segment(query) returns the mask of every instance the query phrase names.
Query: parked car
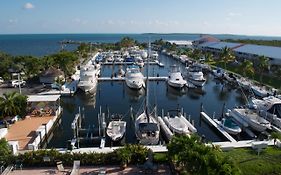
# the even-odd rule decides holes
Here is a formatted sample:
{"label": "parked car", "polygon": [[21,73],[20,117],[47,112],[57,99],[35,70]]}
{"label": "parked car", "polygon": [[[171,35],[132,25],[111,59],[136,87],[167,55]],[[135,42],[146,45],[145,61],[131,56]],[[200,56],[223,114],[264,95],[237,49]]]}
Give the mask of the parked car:
{"label": "parked car", "polygon": [[12,80],[12,86],[14,87],[18,87],[20,85],[21,86],[25,86],[26,82],[23,80]]}

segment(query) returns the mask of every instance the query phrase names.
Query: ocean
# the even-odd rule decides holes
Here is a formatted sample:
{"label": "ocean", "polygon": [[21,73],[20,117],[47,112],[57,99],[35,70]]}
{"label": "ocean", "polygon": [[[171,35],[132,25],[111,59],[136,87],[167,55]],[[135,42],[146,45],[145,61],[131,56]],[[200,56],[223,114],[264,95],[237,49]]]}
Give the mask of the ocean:
{"label": "ocean", "polygon": [[[29,55],[36,56],[40,57],[58,52],[61,48],[59,41],[66,40],[70,40],[90,42],[100,42],[111,43],[119,41],[126,36],[133,38],[140,42],[148,42],[149,38],[152,42],[157,39],[172,40],[193,40],[199,38],[201,34],[17,34],[13,35],[0,35],[0,51],[2,51],[12,55]],[[236,35],[231,35],[215,34],[217,35],[211,35],[220,39],[248,39],[271,40],[281,40],[281,37],[254,36]],[[78,45],[69,45],[64,49],[74,50]]]}

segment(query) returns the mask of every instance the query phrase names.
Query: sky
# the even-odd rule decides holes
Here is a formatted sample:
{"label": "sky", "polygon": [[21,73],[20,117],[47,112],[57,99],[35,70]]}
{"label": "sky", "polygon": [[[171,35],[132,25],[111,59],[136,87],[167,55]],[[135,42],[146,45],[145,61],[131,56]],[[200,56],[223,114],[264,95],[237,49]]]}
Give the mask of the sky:
{"label": "sky", "polygon": [[281,0],[0,0],[0,34],[21,34],[54,33],[198,33],[221,34],[239,34],[252,35],[281,36]]}

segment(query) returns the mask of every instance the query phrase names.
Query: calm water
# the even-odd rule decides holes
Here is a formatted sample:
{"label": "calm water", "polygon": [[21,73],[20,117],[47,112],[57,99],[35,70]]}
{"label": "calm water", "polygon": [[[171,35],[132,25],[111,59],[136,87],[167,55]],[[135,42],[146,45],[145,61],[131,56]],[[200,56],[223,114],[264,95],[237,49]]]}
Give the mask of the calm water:
{"label": "calm water", "polygon": [[[92,95],[92,96],[81,93],[76,94],[74,97],[68,97],[62,98],[62,102],[64,110],[62,118],[62,124],[57,129],[53,138],[49,144],[49,147],[66,147],[67,141],[73,137],[73,133],[71,129],[71,124],[79,107],[84,108],[85,114],[84,126],[87,128],[94,125],[97,127],[97,114],[99,111],[99,107],[102,106],[103,113],[107,111],[106,106],[109,108],[110,113],[116,113],[125,115],[124,118],[128,123],[127,124],[126,142],[133,143],[135,142],[134,127],[134,121],[130,118],[129,111],[130,105],[132,105],[135,114],[142,109],[142,105],[144,100],[144,91],[135,91],[128,88],[124,82],[99,82],[96,94]],[[184,108],[184,110],[194,121],[200,135],[205,135],[208,140],[215,141],[221,141],[225,139],[213,129],[208,126],[205,122],[201,122],[199,116],[200,108],[200,104],[203,103],[204,109],[209,115],[215,114],[220,117],[222,109],[224,103],[226,104],[226,108],[231,108],[238,105],[244,104],[244,100],[239,91],[238,91],[227,85],[215,80],[212,75],[205,75],[208,80],[203,89],[188,89],[181,91],[168,87],[165,81],[157,82],[149,82],[149,100],[152,107],[156,103],[158,107],[158,113],[161,114],[161,109],[165,109],[165,112],[172,109],[176,109],[178,105]],[[150,66],[150,75],[158,73],[161,76],[167,76],[169,65],[176,64],[181,64],[171,58],[160,54],[160,60],[165,64],[165,68],[160,68],[157,66]],[[117,67],[113,68],[112,66],[102,66],[102,76],[109,76],[119,68]],[[107,139],[106,146],[110,145],[109,139]],[[184,70],[183,65],[180,69]],[[146,72],[144,68],[142,72]],[[90,144],[86,146],[94,146]]]}
{"label": "calm water", "polygon": [[[132,37],[140,42],[148,42],[149,37],[152,41],[156,39],[175,40],[191,40],[199,38],[201,36],[198,34],[30,34],[28,35],[0,35],[0,51],[3,51],[13,55],[26,55],[43,56],[49,54],[55,53],[60,50],[60,46],[57,42],[64,40],[71,40],[91,42],[105,42],[110,43],[120,41],[120,39],[126,36]],[[233,35],[212,35],[220,39],[228,39],[226,38],[235,39],[252,39],[275,40],[281,40],[281,37],[273,37],[255,36]],[[70,45],[65,48],[71,50],[76,49],[75,45],[70,46]]]}

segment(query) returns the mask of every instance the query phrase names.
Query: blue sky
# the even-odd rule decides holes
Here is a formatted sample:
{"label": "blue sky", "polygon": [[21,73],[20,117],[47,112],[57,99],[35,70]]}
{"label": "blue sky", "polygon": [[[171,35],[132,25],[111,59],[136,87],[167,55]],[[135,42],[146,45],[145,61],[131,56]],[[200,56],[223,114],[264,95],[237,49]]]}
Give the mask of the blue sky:
{"label": "blue sky", "polygon": [[146,33],[150,32],[161,33],[211,33],[234,34],[281,36],[281,0],[0,0],[0,34],[7,34],[30,33]]}

